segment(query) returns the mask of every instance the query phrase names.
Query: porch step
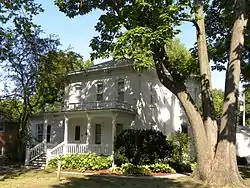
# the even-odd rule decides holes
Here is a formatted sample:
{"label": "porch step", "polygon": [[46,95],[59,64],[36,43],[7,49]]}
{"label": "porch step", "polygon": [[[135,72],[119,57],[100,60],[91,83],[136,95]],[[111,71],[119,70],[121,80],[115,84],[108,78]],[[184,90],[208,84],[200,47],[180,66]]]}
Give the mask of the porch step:
{"label": "porch step", "polygon": [[33,167],[39,168],[47,166],[46,165],[46,156],[47,155],[43,154],[33,160],[29,162],[28,166]]}

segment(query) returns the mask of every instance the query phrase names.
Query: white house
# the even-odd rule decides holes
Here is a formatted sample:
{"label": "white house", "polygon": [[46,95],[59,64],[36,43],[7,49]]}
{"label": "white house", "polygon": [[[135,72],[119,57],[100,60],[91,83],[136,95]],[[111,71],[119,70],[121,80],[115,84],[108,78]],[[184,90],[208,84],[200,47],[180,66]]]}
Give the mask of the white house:
{"label": "white house", "polygon": [[[47,161],[52,157],[69,153],[74,153],[95,152],[98,154],[112,155],[114,137],[124,129],[151,129],[160,130],[166,135],[173,131],[177,130],[186,129],[185,125],[186,121],[185,114],[182,109],[177,98],[167,89],[161,84],[155,71],[145,71],[137,72],[134,68],[128,61],[110,61],[96,65],[84,71],[71,73],[68,75],[69,83],[65,89],[66,94],[64,104],[60,111],[46,112],[45,114],[33,116],[31,120],[31,135],[40,143],[34,147],[27,150],[26,163],[33,161],[45,152]],[[186,83],[188,89],[189,89],[194,100],[198,103],[199,97],[199,86],[198,81],[190,79]]]}

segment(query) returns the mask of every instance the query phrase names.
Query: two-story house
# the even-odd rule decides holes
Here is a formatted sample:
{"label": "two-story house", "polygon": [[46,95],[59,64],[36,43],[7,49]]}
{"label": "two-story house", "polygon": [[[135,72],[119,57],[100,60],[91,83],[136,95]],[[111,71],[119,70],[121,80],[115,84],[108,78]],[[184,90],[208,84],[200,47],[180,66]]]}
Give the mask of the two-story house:
{"label": "two-story house", "polygon": [[[182,109],[177,98],[167,89],[160,83],[155,70],[138,72],[130,62],[126,61],[110,61],[93,66],[87,70],[71,73],[68,76],[69,83],[65,89],[65,102],[61,111],[47,112],[41,115],[33,116],[30,123],[32,136],[40,143],[33,148],[27,150],[26,164],[35,159],[40,155],[46,154],[47,161],[52,157],[69,153],[76,153],[95,152],[99,154],[111,155],[113,151],[113,144],[115,137],[124,129],[153,129],[161,131],[166,135],[173,131],[177,130],[186,129],[185,125],[186,121],[185,114]],[[186,84],[196,102],[198,103],[199,97],[199,83],[194,79],[188,79]]]}

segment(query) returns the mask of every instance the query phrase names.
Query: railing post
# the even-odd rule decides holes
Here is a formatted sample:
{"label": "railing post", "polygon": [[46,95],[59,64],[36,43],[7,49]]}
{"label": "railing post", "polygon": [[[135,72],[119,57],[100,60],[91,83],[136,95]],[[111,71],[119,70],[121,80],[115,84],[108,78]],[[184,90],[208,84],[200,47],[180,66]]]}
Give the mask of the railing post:
{"label": "railing post", "polygon": [[67,143],[64,142],[63,149],[63,155],[67,154]]}
{"label": "railing post", "polygon": [[44,143],[44,153],[47,153],[47,142],[45,138]]}
{"label": "railing post", "polygon": [[30,156],[30,148],[28,147],[26,147],[26,151],[25,160],[25,165],[28,165]]}

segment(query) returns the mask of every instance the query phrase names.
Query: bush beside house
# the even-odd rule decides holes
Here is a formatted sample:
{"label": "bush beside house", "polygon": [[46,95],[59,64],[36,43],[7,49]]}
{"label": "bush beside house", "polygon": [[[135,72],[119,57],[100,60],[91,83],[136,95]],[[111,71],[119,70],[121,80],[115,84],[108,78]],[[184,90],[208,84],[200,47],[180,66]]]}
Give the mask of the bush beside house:
{"label": "bush beside house", "polygon": [[140,130],[128,129],[121,132],[116,138],[114,144],[115,159],[115,163],[118,167],[125,163],[130,163],[134,165],[141,165],[152,164],[165,161],[171,158],[171,154],[173,149],[171,144],[166,140],[166,136],[162,132],[153,130]]}
{"label": "bush beside house", "polygon": [[72,154],[66,155],[62,157],[57,157],[49,161],[48,168],[57,168],[58,160],[60,160],[62,161],[61,168],[64,169],[77,169],[81,171],[92,170],[101,170],[110,168],[112,164],[112,161],[110,156],[99,156],[93,153],[87,153],[85,154]]}
{"label": "bush beside house", "polygon": [[[160,132],[153,130],[133,130],[125,130],[119,135],[117,137],[114,144],[115,150],[114,160],[115,160],[116,167],[112,168],[112,171],[119,174],[125,175],[146,176],[152,173],[160,173],[191,172],[195,167],[195,163],[192,163],[191,157],[189,156],[188,141],[188,137],[185,133],[176,132],[172,133],[168,138]],[[88,153],[86,154],[71,154],[55,158],[49,161],[48,168],[57,168],[58,159],[62,161],[62,169],[76,169],[82,172],[88,170],[102,170],[109,169],[112,165],[112,159],[108,156],[99,156],[93,153]]]}

